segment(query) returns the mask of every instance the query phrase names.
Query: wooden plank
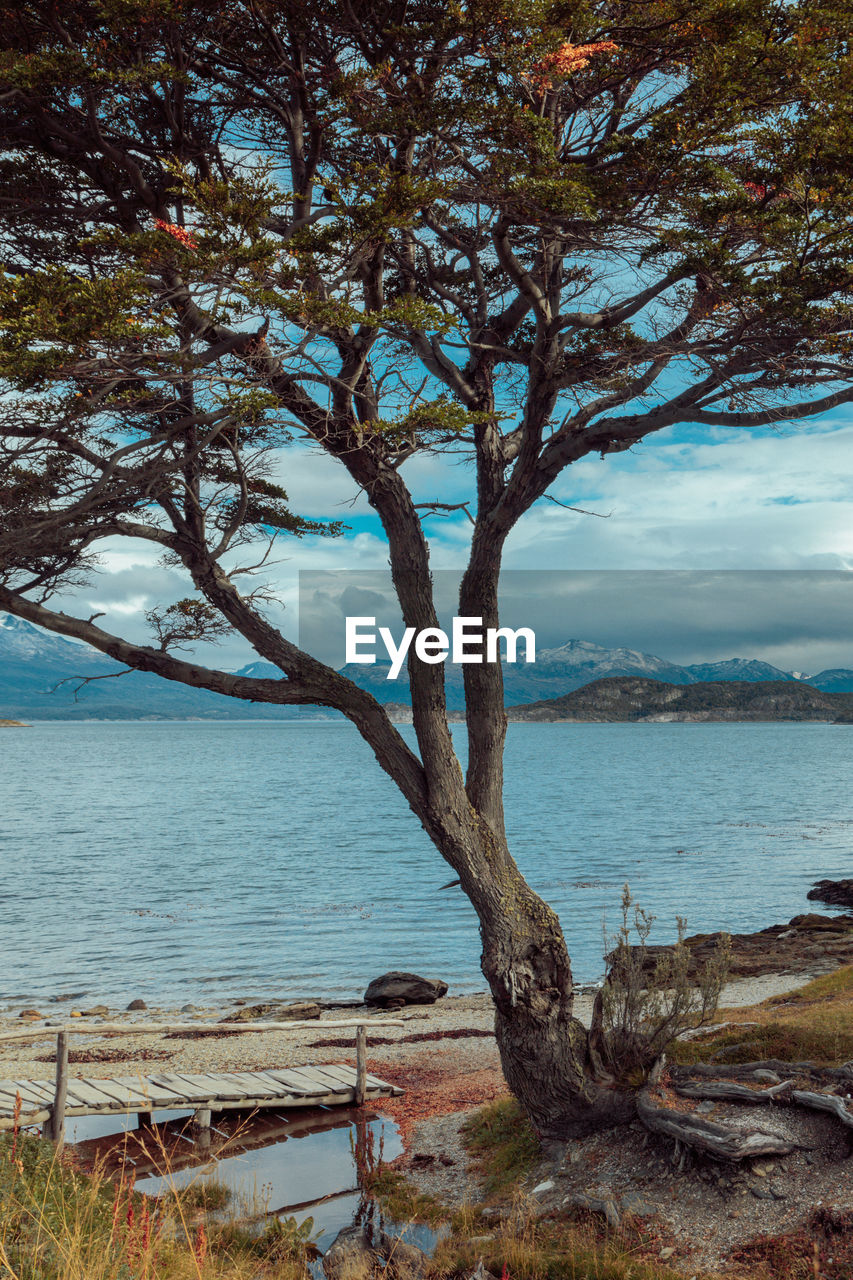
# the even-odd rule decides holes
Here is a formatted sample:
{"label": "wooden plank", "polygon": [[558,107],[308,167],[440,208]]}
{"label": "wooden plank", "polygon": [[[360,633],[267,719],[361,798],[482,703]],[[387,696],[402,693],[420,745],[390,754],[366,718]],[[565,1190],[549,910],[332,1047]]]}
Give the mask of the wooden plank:
{"label": "wooden plank", "polygon": [[207,1096],[230,1100],[234,1100],[245,1096],[245,1090],[237,1081],[232,1073],[211,1073],[196,1073],[182,1074],[182,1078],[202,1089],[206,1087],[213,1091]]}
{"label": "wooden plank", "polygon": [[333,1080],[345,1088],[354,1089],[356,1085],[357,1075],[354,1070],[343,1065],[325,1065],[313,1068],[319,1074],[321,1079]]}
{"label": "wooden plank", "polygon": [[367,1088],[366,1053],[366,1031],[364,1025],[359,1025],[356,1038],[357,1056],[357,1063],[355,1093],[355,1099],[356,1105],[361,1106],[364,1102]]}
{"label": "wooden plank", "polygon": [[212,1073],[188,1073],[176,1072],[187,1088],[201,1091],[205,1098],[211,1101],[220,1095],[223,1100],[240,1100],[243,1096],[243,1090],[228,1083],[227,1076],[222,1076]]}
{"label": "wooden plank", "polygon": [[119,1109],[133,1111],[147,1108],[150,1104],[139,1087],[120,1085],[113,1079],[86,1080],[113,1101],[110,1111]]}
{"label": "wooden plank", "polygon": [[[15,1115],[15,1100],[7,1092],[0,1095],[0,1115],[11,1116]],[[23,1115],[27,1108],[31,1111],[35,1103],[22,1101],[22,1105],[19,1113]]]}
{"label": "wooden plank", "polygon": [[117,1102],[114,1094],[106,1091],[102,1086],[108,1082],[92,1078],[73,1078],[68,1081],[69,1096],[73,1093],[80,1101],[80,1105],[93,1107],[99,1110],[112,1110],[116,1108]]}
{"label": "wooden plank", "polygon": [[113,1078],[117,1084],[122,1085],[130,1089],[135,1089],[142,1092],[153,1108],[160,1109],[175,1109],[175,1104],[179,1102],[183,1095],[176,1095],[174,1091],[160,1085],[150,1078],[139,1076],[122,1076]]}
{"label": "wooden plank", "polygon": [[[224,1078],[241,1091],[241,1096],[253,1099],[268,1097],[280,1097],[284,1091],[284,1086],[269,1077],[264,1077],[263,1073],[243,1072],[228,1072]],[[213,1079],[222,1078],[215,1076],[211,1073]]]}
{"label": "wooden plank", "polygon": [[33,1095],[40,1097],[43,1102],[48,1103],[52,1105],[54,1097],[54,1091],[55,1087],[53,1083],[45,1081],[23,1080],[15,1083],[19,1087],[22,1085],[26,1086]]}
{"label": "wooden plank", "polygon": [[[10,1117],[13,1117],[16,1109],[16,1101],[15,1097],[4,1094],[0,1100],[0,1111]],[[20,1113],[21,1117],[28,1116],[32,1114],[34,1110],[42,1108],[45,1104],[41,1103],[27,1102],[22,1099]]]}
{"label": "wooden plank", "polygon": [[46,1082],[15,1081],[15,1085],[21,1096],[23,1103],[32,1103],[40,1107],[46,1104],[53,1106],[54,1096],[54,1088]]}
{"label": "wooden plank", "polygon": [[249,1079],[254,1080],[256,1089],[260,1084],[260,1093],[256,1095],[261,1097],[265,1095],[271,1098],[288,1098],[295,1091],[281,1080],[277,1080],[269,1071],[241,1071],[241,1075]]}
{"label": "wooden plank", "polygon": [[315,1076],[307,1074],[308,1068],[290,1068],[285,1070],[270,1070],[266,1073],[288,1086],[296,1094],[309,1097],[329,1092],[329,1081],[319,1081]]}
{"label": "wooden plank", "polygon": [[324,1065],[310,1068],[320,1083],[326,1083],[328,1088],[336,1085],[340,1091],[354,1091],[356,1082],[355,1073],[350,1069],[332,1066],[328,1067]]}
{"label": "wooden plank", "polygon": [[74,1087],[75,1082],[69,1082],[66,1088],[66,1108],[91,1112],[99,1112],[117,1109],[117,1104],[111,1099],[102,1094],[97,1105],[93,1106],[89,1096],[83,1097]]}
{"label": "wooden plank", "polygon": [[50,1122],[50,1136],[58,1153],[64,1144],[65,1130],[65,1115],[69,1060],[69,1037],[65,1031],[60,1030],[57,1037],[56,1056],[55,1093]]}
{"label": "wooden plank", "polygon": [[[344,1081],[348,1081],[355,1085],[357,1080],[357,1069],[342,1063],[336,1064],[324,1064],[318,1069],[328,1074],[334,1074]],[[365,1077],[367,1088],[382,1089],[388,1091],[392,1090],[396,1087],[366,1071]]]}
{"label": "wooden plank", "polygon": [[161,1073],[152,1077],[155,1083],[174,1089],[177,1094],[191,1103],[210,1100],[212,1095],[209,1087],[202,1089],[192,1083],[185,1077],[177,1074],[167,1073]]}
{"label": "wooden plank", "polygon": [[347,1087],[352,1087],[350,1081],[337,1076],[331,1075],[326,1072],[325,1066],[317,1065],[298,1067],[298,1070],[306,1075],[309,1079],[314,1081],[320,1085],[324,1085],[327,1089],[335,1085]]}
{"label": "wooden plank", "polygon": [[16,1095],[18,1088],[16,1082],[9,1080],[4,1080],[0,1082],[0,1104],[5,1109],[14,1110],[16,1103]]}
{"label": "wooden plank", "polygon": [[287,1032],[305,1029],[313,1032],[356,1027],[362,1023],[368,1027],[404,1027],[413,1015],[407,1014],[397,1018],[356,1019],[342,1020],[293,1020],[281,1022],[209,1023],[198,1021],[187,1023],[143,1023],[139,1022],[107,1023],[91,1023],[80,1021],[67,1024],[60,1028],[31,1028],[0,1031],[0,1043],[8,1041],[53,1037],[59,1032],[97,1036],[134,1036],[140,1034],[160,1034],[209,1030],[219,1033],[261,1033],[269,1031]]}
{"label": "wooden plank", "polygon": [[[26,1126],[45,1123],[50,1121],[51,1115],[50,1110],[44,1109],[43,1110],[26,1113],[26,1117],[22,1114],[20,1119],[20,1123]],[[13,1129],[15,1123],[13,1117],[0,1114],[0,1131]]]}
{"label": "wooden plank", "polygon": [[259,1080],[265,1088],[269,1088],[271,1097],[277,1097],[283,1099],[293,1095],[293,1090],[283,1082],[275,1079],[274,1075],[269,1071],[259,1071],[240,1073],[246,1076],[250,1076]]}

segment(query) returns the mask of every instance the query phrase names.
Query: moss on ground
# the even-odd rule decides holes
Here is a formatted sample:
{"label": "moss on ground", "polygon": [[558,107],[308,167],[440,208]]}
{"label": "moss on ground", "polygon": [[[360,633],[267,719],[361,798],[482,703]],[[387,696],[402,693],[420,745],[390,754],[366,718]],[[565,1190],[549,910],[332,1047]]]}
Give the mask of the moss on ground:
{"label": "moss on ground", "polygon": [[513,1098],[506,1098],[488,1104],[473,1114],[463,1125],[461,1131],[466,1148],[473,1158],[487,1201],[511,1198],[521,1182],[541,1157],[540,1144],[527,1117]]}

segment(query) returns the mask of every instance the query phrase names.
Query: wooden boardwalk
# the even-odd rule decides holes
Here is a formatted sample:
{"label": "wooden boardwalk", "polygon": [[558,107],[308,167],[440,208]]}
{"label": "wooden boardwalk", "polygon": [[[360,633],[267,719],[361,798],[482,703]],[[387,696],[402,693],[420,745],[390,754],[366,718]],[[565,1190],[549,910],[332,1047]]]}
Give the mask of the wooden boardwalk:
{"label": "wooden boardwalk", "polygon": [[[200,1114],[233,1109],[284,1108],[351,1105],[356,1101],[357,1069],[344,1063],[273,1070],[218,1073],[158,1073],[147,1076],[122,1075],[110,1078],[72,1077],[67,1078],[64,1113],[67,1117],[137,1113],[148,1116],[155,1110],[188,1110]],[[15,1126],[15,1112],[19,1104],[17,1123],[22,1126],[44,1123],[52,1118],[56,1087],[53,1081],[18,1079],[0,1080],[0,1130]],[[365,1080],[365,1100],[402,1095],[403,1090],[368,1073]]]}

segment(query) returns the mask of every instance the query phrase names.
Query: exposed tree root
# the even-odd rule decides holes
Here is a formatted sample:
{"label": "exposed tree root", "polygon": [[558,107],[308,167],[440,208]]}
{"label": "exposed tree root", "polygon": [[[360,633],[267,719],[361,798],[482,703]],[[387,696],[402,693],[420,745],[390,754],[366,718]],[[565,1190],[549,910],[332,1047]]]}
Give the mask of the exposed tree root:
{"label": "exposed tree root", "polygon": [[[662,1081],[664,1061],[660,1059],[637,1098],[637,1116],[649,1130],[675,1139],[676,1143],[698,1150],[719,1160],[735,1162],[754,1157],[789,1154],[801,1145],[760,1128],[741,1130],[718,1124],[692,1112],[678,1109],[672,1094],[685,1098],[736,1101],[752,1104],[764,1103],[793,1104],[831,1112],[844,1125],[853,1130],[853,1108],[850,1104],[850,1092],[853,1088],[853,1071],[848,1064],[839,1069],[819,1068],[810,1063],[761,1062],[726,1068],[701,1065],[674,1067],[670,1077]],[[827,1092],[801,1088],[804,1082],[828,1086]]]}
{"label": "exposed tree root", "polygon": [[651,1090],[648,1086],[639,1092],[637,1100],[637,1114],[642,1123],[652,1131],[672,1138],[686,1146],[698,1150],[719,1160],[734,1162],[753,1157],[790,1154],[799,1145],[775,1134],[759,1129],[740,1131],[725,1127],[689,1112],[684,1112],[662,1105],[653,1099]]}

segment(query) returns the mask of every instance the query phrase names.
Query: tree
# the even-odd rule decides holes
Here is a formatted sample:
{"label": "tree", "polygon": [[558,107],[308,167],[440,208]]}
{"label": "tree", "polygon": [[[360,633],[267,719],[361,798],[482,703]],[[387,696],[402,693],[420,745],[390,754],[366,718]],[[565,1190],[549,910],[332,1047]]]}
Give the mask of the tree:
{"label": "tree", "polygon": [[[544,1135],[567,1136],[633,1115],[633,1094],[619,1086],[601,1019],[588,1034],[574,1017],[571,965],[556,914],[524,883],[507,846],[501,790],[505,719],[500,665],[465,666],[469,763],[464,778],[447,727],[442,667],[409,660],[416,752],[370,695],[284,638],[265,617],[263,593],[239,590],[237,550],[265,537],[323,531],[291,512],[270,468],[279,452],[307,440],[341,464],[381,518],[404,622],[419,630],[436,625],[425,522],[405,482],[406,462],[425,450],[463,452],[474,464],[473,526],[458,612],[498,626],[498,579],[505,538],[569,465],[590,453],[616,453],[675,423],[760,429],[853,401],[851,282],[851,76],[845,6],[826,0],[369,0],[79,0],[74,5],[26,0],[3,10],[0,192],[5,216],[0,312],[3,437],[0,482],[0,608],[87,642],[129,666],[244,699],[335,707],[353,722],[397,785],[477,910],[505,1078]],[[143,647],[50,607],[57,587],[80,580],[106,537],[151,542],[187,574],[194,595],[151,616],[157,640]],[[226,627],[236,629],[284,678],[243,679],[178,657],[175,647]]]}

